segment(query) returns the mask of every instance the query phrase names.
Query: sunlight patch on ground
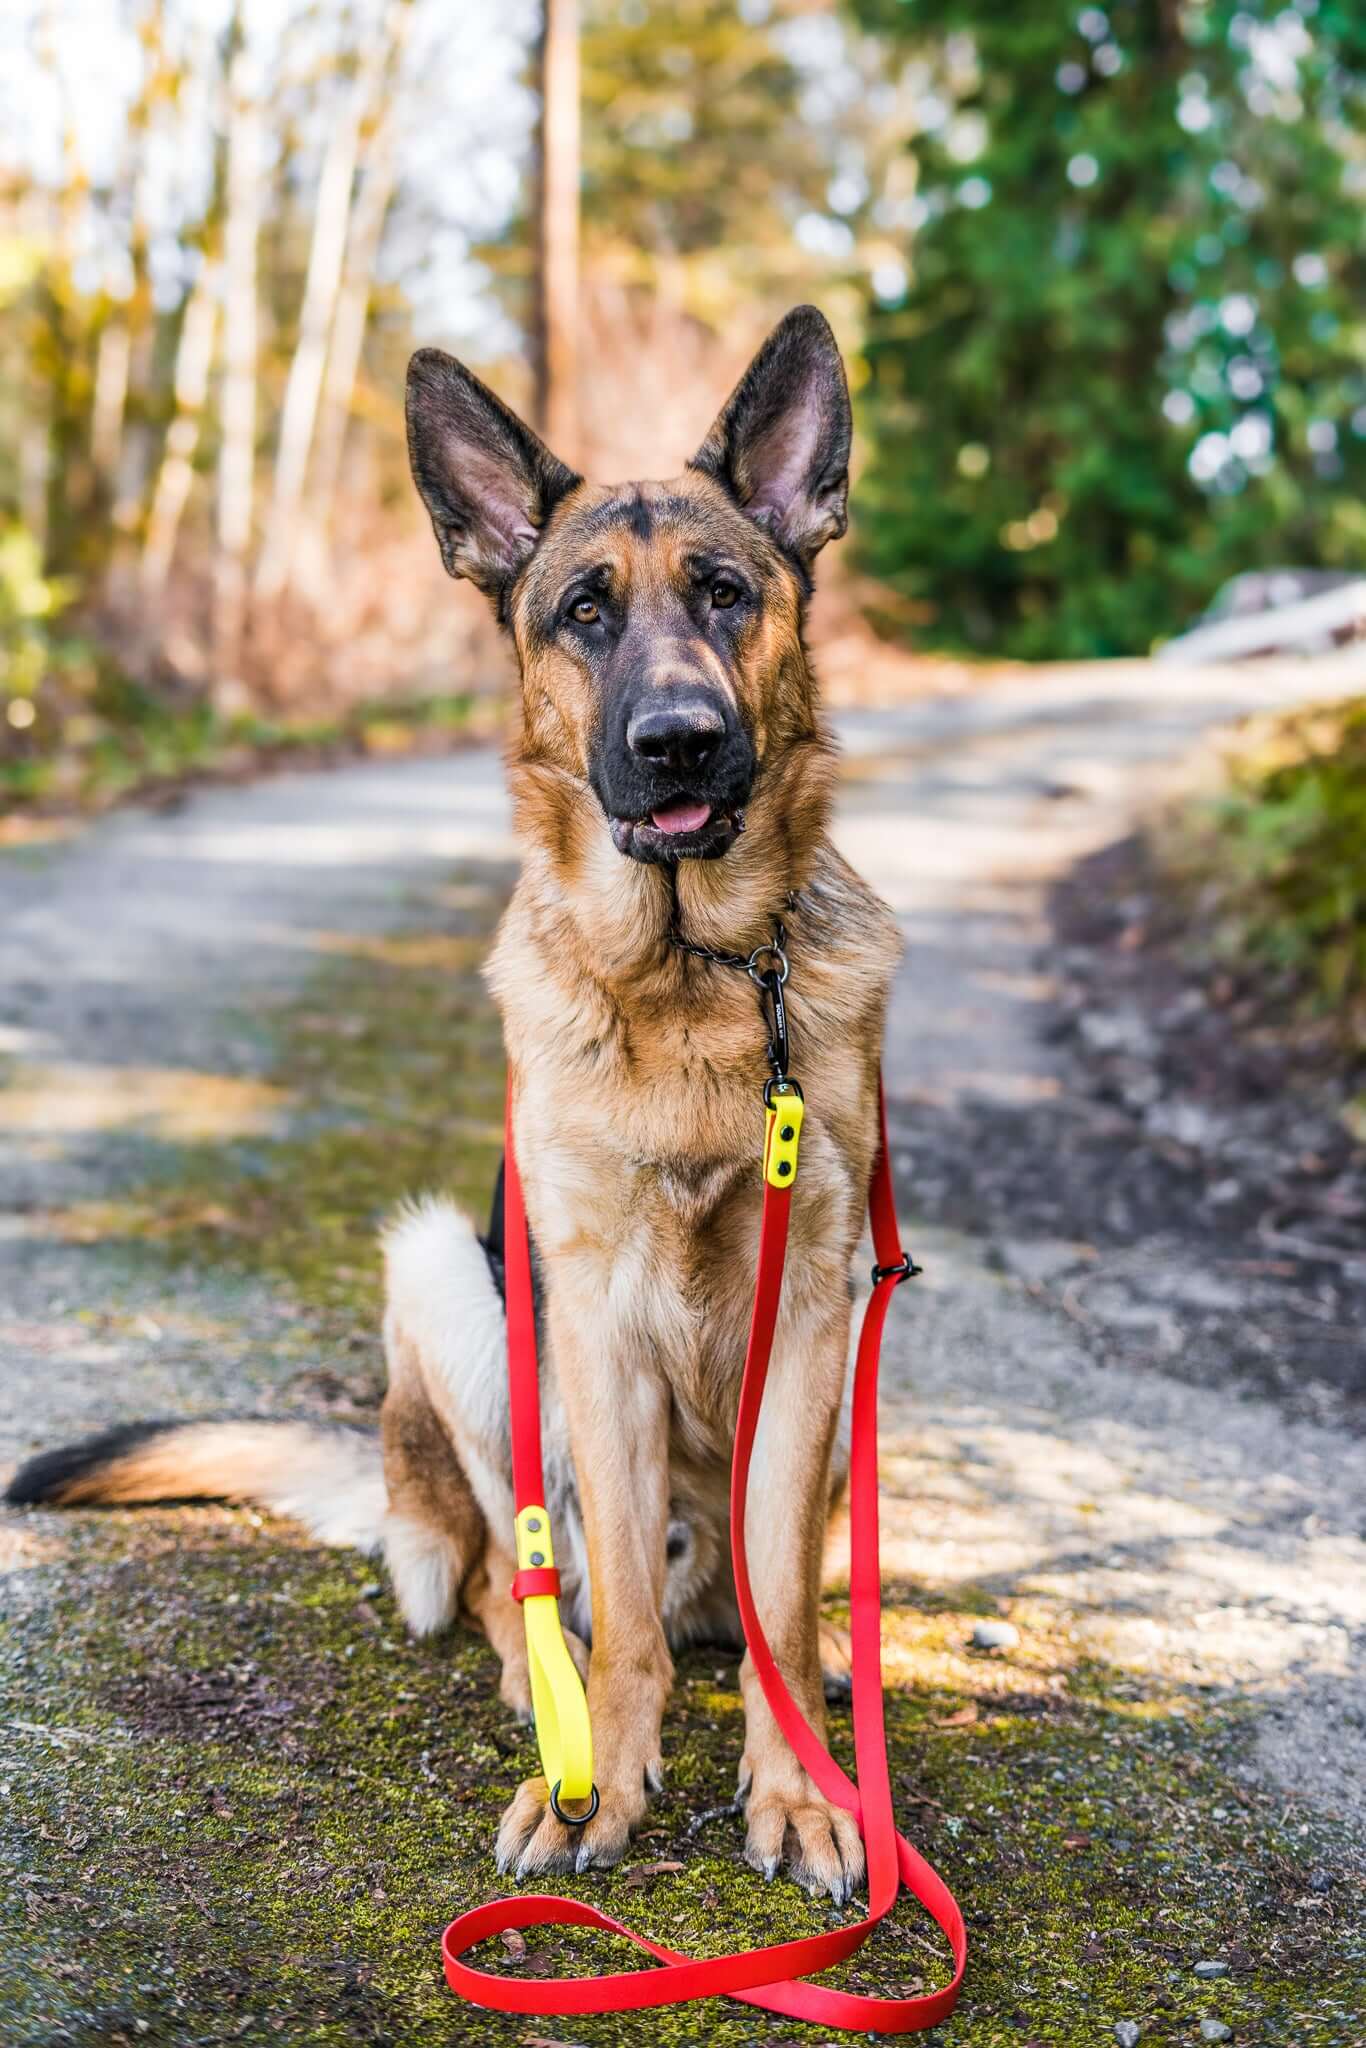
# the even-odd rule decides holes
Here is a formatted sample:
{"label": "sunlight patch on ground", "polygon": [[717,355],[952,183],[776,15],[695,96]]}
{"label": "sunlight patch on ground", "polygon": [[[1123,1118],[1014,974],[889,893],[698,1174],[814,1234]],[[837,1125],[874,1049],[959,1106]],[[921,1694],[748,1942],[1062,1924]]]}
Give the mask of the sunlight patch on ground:
{"label": "sunlight patch on ground", "polygon": [[1051,1076],[973,1069],[945,1072],[941,1100],[952,1101],[957,1095],[972,1095],[989,1100],[1016,1105],[1057,1098],[1062,1092],[1061,1083]]}
{"label": "sunlight patch on ground", "polygon": [[30,1569],[52,1562],[63,1555],[63,1549],[54,1532],[47,1529],[40,1530],[8,1517],[0,1525],[0,1575]]}
{"label": "sunlight patch on ground", "polygon": [[165,858],[180,864],[243,865],[268,869],[295,868],[396,866],[410,870],[416,861],[448,862],[471,860],[482,863],[514,860],[519,852],[516,841],[502,823],[503,802],[500,795],[497,806],[464,806],[475,812],[465,824],[416,827],[397,818],[391,826],[340,819],[333,825],[274,825],[261,820],[250,833],[203,828],[190,837],[146,832],[130,843],[129,852],[139,858]]}
{"label": "sunlight patch on ground", "polygon": [[253,1079],[167,1067],[113,1067],[72,1061],[13,1068],[0,1098],[0,1130],[48,1138],[127,1129],[167,1142],[186,1142],[267,1134],[279,1128],[290,1099],[285,1091]]}
{"label": "sunlight patch on ground", "polygon": [[1028,1607],[1049,1635],[1065,1620],[1079,1653],[1180,1680],[1270,1688],[1311,1675],[1346,1676],[1352,1626],[1366,1622],[1366,1547],[1353,1539],[1289,1528],[1272,1547],[1250,1548],[1247,1533],[1263,1515],[1278,1521],[1273,1487],[1254,1500],[1239,1492],[1193,1488],[1177,1471],[1158,1473],[1140,1443],[1116,1426],[1104,1443],[1071,1439],[1056,1425],[1004,1424],[974,1413],[949,1427],[923,1419],[912,1433],[885,1429],[881,1462],[884,1572],[931,1584],[1009,1588],[1011,1620],[1023,1629]]}
{"label": "sunlight patch on ground", "polygon": [[463,973],[480,964],[489,949],[483,935],[469,937],[438,933],[367,934],[305,929],[261,923],[250,926],[250,936],[260,944],[298,949],[322,956],[366,960],[401,968],[434,969]]}

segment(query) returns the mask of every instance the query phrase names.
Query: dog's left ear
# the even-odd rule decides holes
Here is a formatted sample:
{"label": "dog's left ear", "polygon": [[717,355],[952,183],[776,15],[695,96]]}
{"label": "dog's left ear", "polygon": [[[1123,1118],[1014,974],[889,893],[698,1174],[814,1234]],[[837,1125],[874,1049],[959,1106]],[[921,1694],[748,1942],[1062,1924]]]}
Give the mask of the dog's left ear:
{"label": "dog's left ear", "polygon": [[721,484],[752,519],[807,568],[820,548],[846,531],[851,415],[845,371],[829,323],[814,306],[800,306],[788,314],[771,333],[741,379],[690,464]]}

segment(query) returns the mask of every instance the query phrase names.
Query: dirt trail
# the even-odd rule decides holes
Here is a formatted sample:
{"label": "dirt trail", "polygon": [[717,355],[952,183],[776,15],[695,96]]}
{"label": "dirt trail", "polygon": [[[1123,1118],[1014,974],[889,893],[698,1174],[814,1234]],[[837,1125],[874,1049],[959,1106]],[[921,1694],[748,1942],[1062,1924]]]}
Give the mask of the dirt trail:
{"label": "dirt trail", "polygon": [[[884,1548],[896,1766],[987,1937],[963,2040],[1089,2040],[1136,2012],[1153,2038],[1192,2039],[1197,2009],[1243,2016],[1263,2041],[1348,2042],[1334,1902],[1366,1839],[1366,1732],[1359,1702],[1366,1601],[1364,1442],[1181,1352],[1182,1331],[1215,1297],[1237,1314],[1240,1280],[1165,1234],[1095,1244],[1038,1228],[950,1229],[944,1192],[1004,1115],[1044,1181],[1069,1169],[1050,1149],[1078,1075],[1052,1034],[1045,898],[1055,876],[1122,830],[1148,783],[1212,722],[1348,685],[1345,667],[1189,674],[1135,664],[1023,675],[983,694],[845,716],[841,842],[902,915],[909,943],[887,1045],[897,1173],[927,1273],[894,1315],[884,1398]],[[177,1211],[192,1156],[196,1229],[234,1249],[261,1199],[268,1232],[309,1234],[273,1187],[286,1146],[304,1149],[327,1189],[354,1126],[380,1154],[458,1073],[424,1040],[408,1095],[380,1078],[358,1112],[348,1097],[358,1037],[393,1053],[409,1033],[378,976],[390,933],[430,933],[477,953],[515,858],[496,756],[486,751],[197,794],[172,813],[122,812],[71,842],[0,859],[0,1463],[74,1431],[146,1413],[315,1407],[337,1332],[270,1261],[197,1255],[170,1269],[120,1205]],[[16,2041],[520,2039],[527,2025],[456,2027],[428,1963],[439,1914],[488,1892],[488,1818],[527,1759],[503,1728],[477,1648],[406,1646],[364,1563],[328,1560],[234,1512],[176,1510],[106,1521],[10,1515],[0,1526],[15,1712],[0,1743],[0,1777],[32,1797],[5,1838],[24,1935],[0,1975]],[[708,1939],[734,1851],[685,1832],[732,1763],[734,1684],[702,1656],[685,1666],[670,1750],[681,1791],[641,1853],[679,1881],[604,1879],[604,1902],[687,1946]],[[1170,1953],[1125,1929],[1128,1844],[1151,1830],[1158,1893],[1183,1920]],[[1312,1962],[1246,1949],[1258,1914],[1309,1885],[1307,1858],[1334,1863],[1314,1877]],[[391,1185],[372,1160],[363,1189],[337,1188],[339,1244],[364,1246]],[[1229,2003],[1190,2004],[1191,1944],[1221,1939],[1230,1958]],[[314,1093],[280,1081],[280,1021],[302,1014],[313,1034]],[[55,1962],[89,1886],[99,1908],[88,1987]],[[755,1940],[797,1931],[807,1908],[776,1887]],[[1019,1642],[986,1655],[967,1642],[972,1614],[1010,1621]],[[912,1932],[869,1983],[907,1982],[928,1963]],[[1254,1848],[1211,1843],[1264,1788]],[[755,2040],[744,2019],[724,2017],[659,2039]],[[1179,1795],[1200,1782],[1194,1844],[1164,1834]],[[1137,1269],[1161,1274],[1163,1324],[1124,1281]],[[258,1917],[212,1961],[239,1894]],[[554,2025],[556,2038],[598,2042],[646,2035]],[[365,1275],[356,1357],[375,1359]],[[119,1903],[133,1838],[144,1890]],[[1024,1912],[1053,1961],[1028,1960]],[[209,1844],[184,1861],[186,1813]],[[315,1926],[318,1887],[342,1903]],[[1094,1828],[1105,1869],[1083,1869]]]}
{"label": "dirt trail", "polygon": [[[900,1317],[885,1403],[888,1568],[942,1584],[967,1575],[1076,1639],[1077,1650],[1150,1673],[1238,1684],[1266,1702],[1258,1761],[1291,1794],[1366,1826],[1366,1715],[1362,1710],[1366,1617],[1366,1444],[1257,1398],[1227,1366],[1194,1385],[1151,1354],[1181,1347],[1183,1312],[1254,1316],[1254,1244],[1230,1242],[1222,1262],[1156,1228],[1106,1248],[1041,1234],[1027,1219],[985,1240],[930,1229],[915,1314]],[[1047,888],[1071,863],[1124,833],[1140,800],[1205,729],[1236,713],[1326,693],[1325,672],[1298,666],[1181,673],[1140,663],[1077,676],[1053,671],[987,697],[844,721],[848,773],[841,835],[846,851],[901,912],[909,946],[889,1029],[888,1068],[902,1183],[914,1214],[920,1164],[938,1174],[969,1171],[967,1149],[991,1139],[991,1104],[1037,1130],[1037,1174],[1065,1177],[1067,1155],[1048,1156],[1081,1076],[1049,1028],[1056,990],[1047,972]],[[1366,1394],[1366,1335],[1357,1333],[1355,1391]],[[1278,1364],[1297,1382],[1292,1336],[1282,1336]],[[1147,1299],[1124,1283],[1143,1271]]]}

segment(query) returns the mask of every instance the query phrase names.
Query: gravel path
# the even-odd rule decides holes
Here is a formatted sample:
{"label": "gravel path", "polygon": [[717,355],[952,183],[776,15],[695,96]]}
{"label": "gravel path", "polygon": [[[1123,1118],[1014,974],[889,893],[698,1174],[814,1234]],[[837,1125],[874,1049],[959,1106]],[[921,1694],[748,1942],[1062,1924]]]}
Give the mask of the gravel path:
{"label": "gravel path", "polygon": [[[410,918],[456,876],[473,889],[503,887],[513,855],[496,756],[487,749],[436,762],[369,766],[193,795],[175,812],[120,812],[73,841],[0,857],[0,1347],[8,1397],[0,1413],[0,1460],[89,1425],[150,1412],[204,1412],[285,1386],[299,1367],[268,1289],[206,1273],[187,1275],[173,1297],[116,1241],[74,1242],[51,1224],[171,1168],[177,1142],[271,1130],[281,1111],[265,1079],[268,1019],[332,949]],[[1030,1233],[976,1237],[930,1224],[917,1237],[930,1272],[894,1319],[885,1404],[885,1545],[889,1573],[995,1592],[1028,1642],[1035,1629],[1135,1671],[1246,1691],[1262,1705],[1256,1768],[1314,1810],[1366,1828],[1366,1732],[1359,1700],[1366,1613],[1366,1446],[1212,1373],[1200,1384],[1126,1349],[1122,1289],[1112,1315],[1070,1313],[1053,1282],[1075,1269],[1093,1276],[1114,1253]],[[1020,675],[981,693],[841,719],[847,754],[840,833],[847,852],[898,908],[909,940],[887,1047],[898,1164],[909,1213],[916,1212],[918,1130],[976,1105],[1055,1105],[1073,1083],[1067,1052],[1047,1035],[1052,989],[1040,962],[1049,881],[1119,831],[1153,778],[1207,727],[1238,711],[1322,694],[1351,679],[1343,666],[1179,673],[1141,663]],[[1165,1241],[1156,1254],[1176,1308],[1219,1280]],[[12,1518],[0,1554],[22,1566],[34,1539]],[[1066,1160],[1042,1155],[1038,1175],[1066,1172]]]}
{"label": "gravel path", "polygon": [[[1031,1233],[1026,1224],[988,1239],[923,1229],[915,1313],[897,1317],[884,1398],[886,1568],[941,1585],[969,1579],[1001,1594],[1021,1625],[1073,1635],[1077,1652],[1172,1680],[1237,1687],[1260,1702],[1258,1765],[1287,1794],[1366,1830],[1366,1508],[1366,1444],[1332,1424],[1302,1419],[1306,1401],[1269,1402],[1217,1367],[1191,1384],[1141,1342],[1211,1308],[1253,1314],[1252,1284],[1158,1232],[1105,1248]],[[966,1147],[990,1142],[993,1104],[1010,1120],[1014,1145],[1033,1129],[1038,1177],[1066,1176],[1067,1153],[1052,1151],[1082,1077],[1054,1032],[1046,905],[1050,883],[1080,858],[1124,833],[1138,803],[1207,729],[1234,714],[1361,684],[1360,662],[1323,670],[1294,666],[1181,673],[1143,664],[1039,675],[979,697],[845,719],[848,777],[841,835],[846,851],[901,912],[909,943],[889,1029],[888,1070],[899,1171],[909,1214],[917,1210],[917,1157],[929,1148],[936,1173],[970,1172]],[[1358,1332],[1356,1386],[1366,1392],[1366,1340]],[[1141,1270],[1145,1299],[1120,1283]],[[1294,1353],[1276,1361],[1296,1384]]]}

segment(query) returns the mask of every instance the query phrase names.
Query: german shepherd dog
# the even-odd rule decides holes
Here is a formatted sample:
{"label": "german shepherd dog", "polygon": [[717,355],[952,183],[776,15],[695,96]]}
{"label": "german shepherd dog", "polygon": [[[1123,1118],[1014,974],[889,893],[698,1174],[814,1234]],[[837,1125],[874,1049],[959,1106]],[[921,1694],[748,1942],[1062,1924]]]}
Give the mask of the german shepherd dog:
{"label": "german shepherd dog", "polygon": [[[486,970],[503,1021],[539,1298],[547,1485],[574,1653],[586,1669],[601,1806],[586,1827],[563,1825],[539,1776],[520,1786],[500,1822],[496,1860],[519,1877],[615,1863],[661,1781],[661,1724],[676,1647],[698,1638],[740,1644],[727,1531],[728,1476],[756,1264],[766,1031],[749,979],[674,942],[746,955],[786,924],[793,1061],[809,1103],[783,1303],[753,1465],[747,1527],[757,1607],[785,1680],[813,1727],[824,1729],[824,1679],[841,1654],[817,1616],[824,1532],[845,1464],[841,1427],[851,1325],[851,1272],[876,1147],[879,1046],[900,937],[891,914],[836,852],[828,835],[835,758],[802,635],[815,555],[845,529],[851,417],[843,367],[826,319],[808,306],[791,312],[767,339],[681,477],[602,489],[576,475],[464,366],[433,348],[413,356],[406,400],[412,468],[448,572],[481,586],[514,640],[522,687],[508,770],[525,861]],[[531,1708],[521,1614],[509,1591],[515,1567],[503,1303],[495,1248],[446,1200],[409,1206],[385,1232],[387,1385],[379,1450],[361,1434],[276,1422],[141,1425],[32,1460],[11,1485],[10,1499],[64,1504],[245,1497],[297,1516],[325,1540],[382,1548],[406,1622],[423,1635],[461,1616],[481,1626],[502,1661],[501,1696],[522,1716]],[[744,1660],[746,1860],[771,1878],[785,1858],[798,1881],[843,1903],[865,1872],[856,1824],[821,1795],[794,1758]]]}

